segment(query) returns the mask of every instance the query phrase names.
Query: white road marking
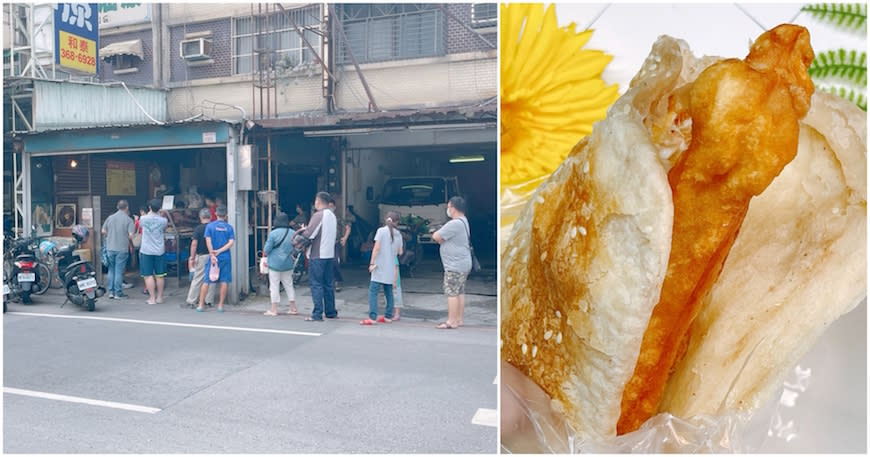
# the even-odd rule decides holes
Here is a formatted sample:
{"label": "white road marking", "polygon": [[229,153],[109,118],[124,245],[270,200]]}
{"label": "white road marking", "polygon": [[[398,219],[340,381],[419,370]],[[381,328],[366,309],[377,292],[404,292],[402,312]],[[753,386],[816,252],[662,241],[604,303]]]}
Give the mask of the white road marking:
{"label": "white road marking", "polygon": [[498,414],[497,410],[493,409],[479,408],[471,420],[472,424],[493,427],[497,427],[498,418]]}
{"label": "white road marking", "polygon": [[109,321],[153,325],[213,329],[237,331],[280,334],[306,336],[321,336],[322,333],[256,328],[239,327],[195,324],[158,321],[137,320],[133,319],[114,318],[90,316],[84,316],[49,314],[20,312],[10,312],[6,314],[13,315],[70,319],[79,319]]}
{"label": "white road marking", "polygon": [[18,395],[47,399],[54,400],[85,404],[110,408],[119,409],[150,414],[154,414],[161,411],[161,409],[144,406],[122,403],[98,400],[94,399],[56,394],[28,390],[5,387],[3,389],[4,393]]}

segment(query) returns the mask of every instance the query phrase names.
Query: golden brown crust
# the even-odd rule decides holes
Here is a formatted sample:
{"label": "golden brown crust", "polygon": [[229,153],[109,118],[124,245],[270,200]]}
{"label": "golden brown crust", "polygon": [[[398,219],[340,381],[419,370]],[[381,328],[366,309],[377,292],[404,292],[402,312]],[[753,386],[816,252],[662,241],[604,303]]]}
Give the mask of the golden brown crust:
{"label": "golden brown crust", "polygon": [[[620,434],[633,431],[658,411],[661,396],[690,326],[700,309],[703,300],[717,279],[742,223],[752,197],[761,193],[796,154],[800,119],[807,113],[812,87],[805,86],[807,68],[813,57],[806,28],[784,25],[763,34],[755,43],[746,62],[730,59],[714,64],[702,73],[691,88],[692,139],[688,149],[669,172],[674,204],[674,227],[670,258],[660,300],[651,316],[634,373],[623,393],[620,419],[617,427]],[[796,62],[793,66],[782,62]]]}

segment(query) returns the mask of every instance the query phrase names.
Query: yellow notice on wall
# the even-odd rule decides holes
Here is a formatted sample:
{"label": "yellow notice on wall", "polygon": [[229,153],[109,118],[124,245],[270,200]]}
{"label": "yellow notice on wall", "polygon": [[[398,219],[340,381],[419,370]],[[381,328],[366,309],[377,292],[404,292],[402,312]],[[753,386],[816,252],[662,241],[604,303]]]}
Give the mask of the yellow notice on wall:
{"label": "yellow notice on wall", "polygon": [[106,161],[106,168],[107,196],[125,196],[136,195],[136,187],[135,164],[130,162]]}

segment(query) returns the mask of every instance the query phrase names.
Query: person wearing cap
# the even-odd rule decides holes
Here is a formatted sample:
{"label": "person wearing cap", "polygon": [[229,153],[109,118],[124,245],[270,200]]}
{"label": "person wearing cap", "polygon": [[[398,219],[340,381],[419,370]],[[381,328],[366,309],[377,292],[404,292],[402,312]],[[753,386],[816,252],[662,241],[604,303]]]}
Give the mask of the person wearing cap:
{"label": "person wearing cap", "polygon": [[[207,208],[201,208],[198,214],[200,223],[194,230],[190,250],[190,255],[188,261],[188,270],[194,272],[193,279],[191,282],[186,300],[186,306],[192,308],[197,306],[198,301],[205,274],[205,268],[209,258],[209,253],[205,238],[205,230],[211,219],[211,211]],[[205,303],[212,303],[215,287],[209,287]]]}
{"label": "person wearing cap", "polygon": [[[230,250],[234,243],[234,229],[227,221],[227,208],[224,204],[216,207],[217,220],[209,223],[205,230],[205,239],[209,254],[209,258],[205,268],[203,285],[201,286],[199,302],[196,312],[201,312],[205,310],[204,303],[210,284],[220,283],[217,311],[223,313],[223,307],[227,292],[228,285],[232,280],[231,254]],[[215,281],[211,281],[210,274],[213,263],[219,267],[219,278]]]}
{"label": "person wearing cap", "polygon": [[295,304],[295,293],[292,276],[294,263],[291,254],[293,248],[292,241],[295,231],[290,228],[290,220],[287,214],[279,213],[275,220],[274,227],[268,235],[263,251],[267,259],[270,295],[271,301],[271,309],[263,314],[270,316],[278,316],[277,307],[280,301],[280,287],[283,283],[285,292],[288,297],[290,308],[288,314],[294,315],[298,313]]}

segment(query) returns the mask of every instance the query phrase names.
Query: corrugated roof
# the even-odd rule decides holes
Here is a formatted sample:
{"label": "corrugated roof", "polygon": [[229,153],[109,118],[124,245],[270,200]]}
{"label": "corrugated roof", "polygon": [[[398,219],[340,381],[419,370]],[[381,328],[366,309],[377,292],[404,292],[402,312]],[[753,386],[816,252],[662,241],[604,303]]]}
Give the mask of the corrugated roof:
{"label": "corrugated roof", "polygon": [[310,129],[337,127],[357,127],[403,125],[423,125],[429,123],[455,123],[459,124],[465,122],[487,120],[495,121],[497,114],[497,103],[495,99],[490,99],[475,105],[470,105],[455,107],[408,109],[392,111],[327,114],[307,114],[289,118],[263,119],[254,121],[257,126],[267,129],[281,129],[312,128]]}

